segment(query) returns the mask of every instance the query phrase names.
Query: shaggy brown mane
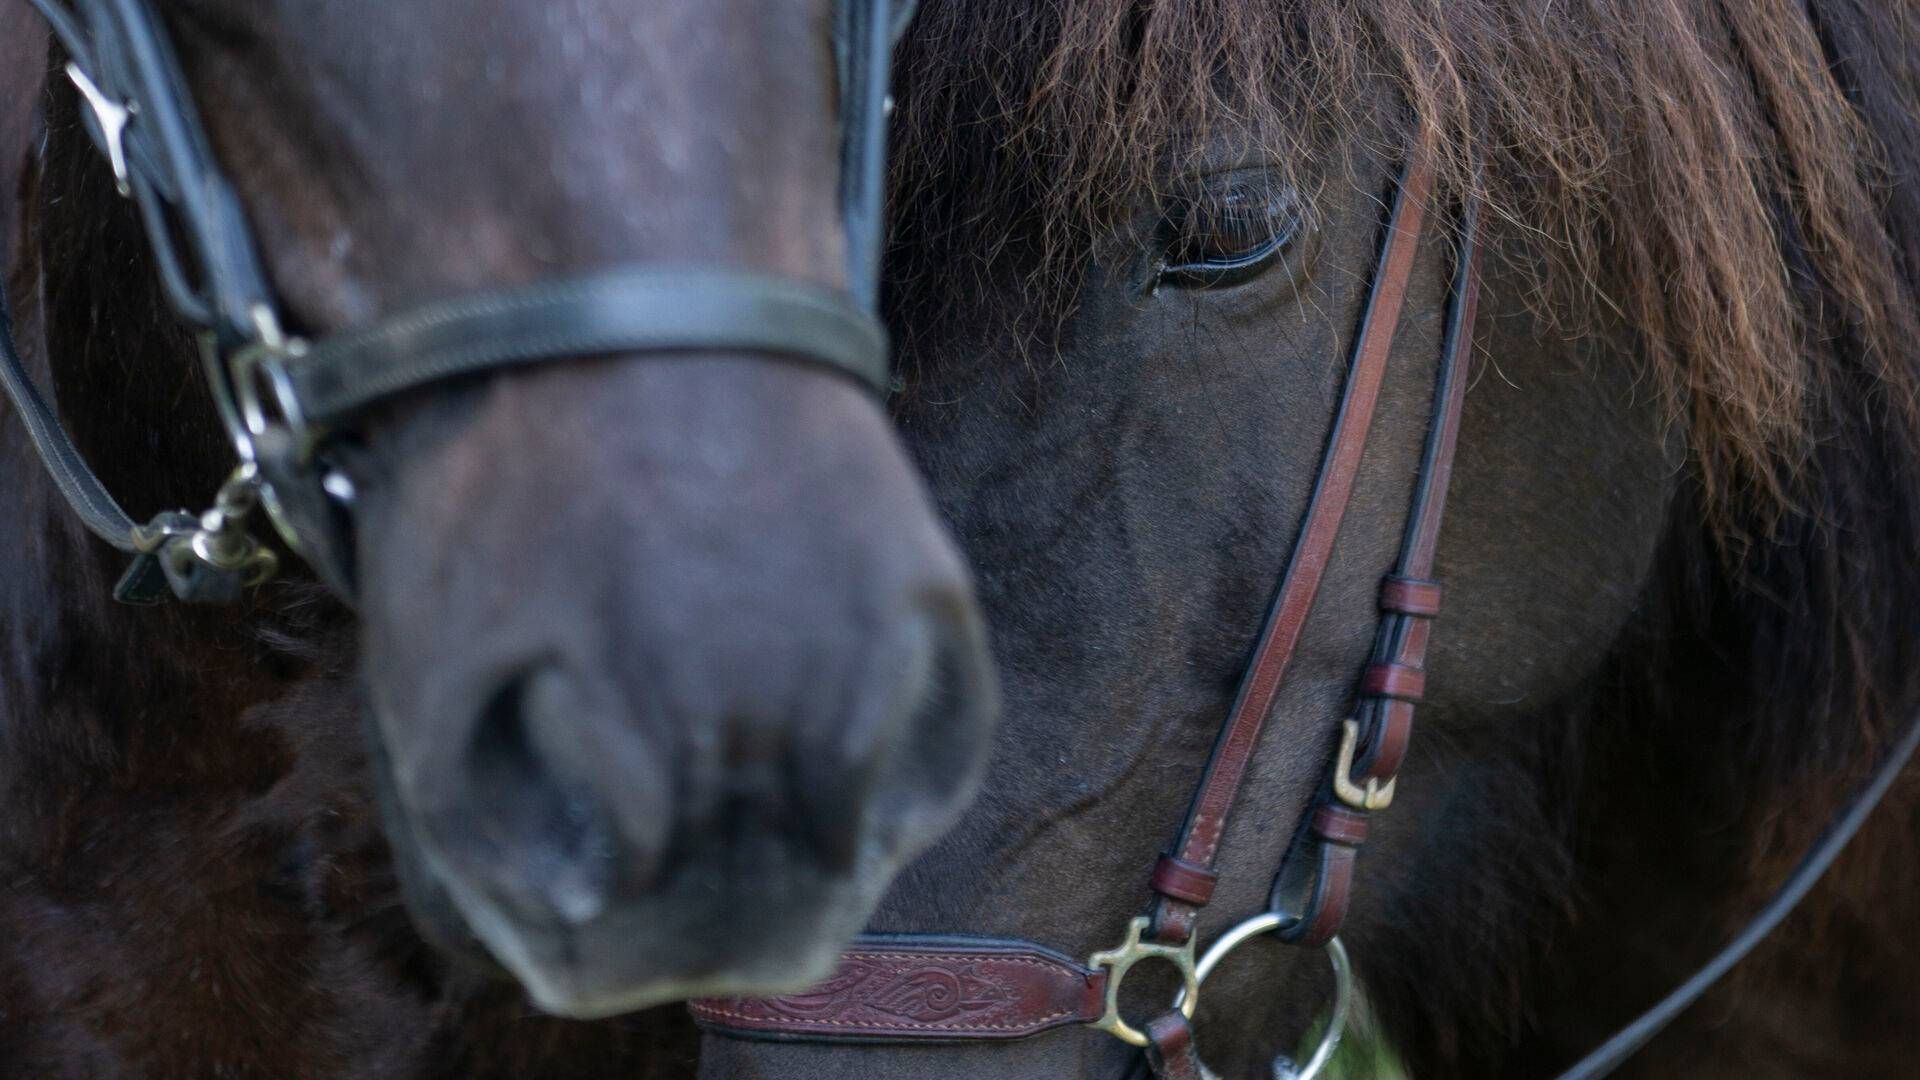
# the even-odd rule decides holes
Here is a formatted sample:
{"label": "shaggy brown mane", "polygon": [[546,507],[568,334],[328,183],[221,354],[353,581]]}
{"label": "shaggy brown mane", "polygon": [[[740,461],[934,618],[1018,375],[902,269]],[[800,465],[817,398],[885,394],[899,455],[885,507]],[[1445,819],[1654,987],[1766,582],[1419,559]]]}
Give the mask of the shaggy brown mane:
{"label": "shaggy brown mane", "polygon": [[[1512,234],[1533,238],[1519,259],[1533,268],[1537,309],[1577,332],[1597,318],[1618,317],[1639,330],[1648,367],[1690,433],[1697,469],[1714,506],[1793,500],[1831,402],[1833,332],[1841,327],[1880,387],[1875,407],[1906,422],[1918,415],[1914,355],[1919,327],[1883,213],[1891,187],[1888,155],[1830,70],[1819,27],[1799,0],[1366,0],[928,0],[904,55],[896,178],[903,213],[914,216],[915,244],[901,255],[908,283],[956,260],[986,260],[1005,245],[1033,245],[1051,257],[1035,292],[1069,279],[1089,240],[1182,172],[1182,155],[1213,131],[1246,129],[1270,145],[1278,162],[1307,167],[1361,132],[1381,132],[1395,155],[1414,144],[1411,116],[1430,131],[1453,191],[1476,186]],[[1892,39],[1913,41],[1914,3],[1894,0],[1847,16],[1878,23]],[[1791,279],[1789,245],[1804,251],[1818,291]]]}

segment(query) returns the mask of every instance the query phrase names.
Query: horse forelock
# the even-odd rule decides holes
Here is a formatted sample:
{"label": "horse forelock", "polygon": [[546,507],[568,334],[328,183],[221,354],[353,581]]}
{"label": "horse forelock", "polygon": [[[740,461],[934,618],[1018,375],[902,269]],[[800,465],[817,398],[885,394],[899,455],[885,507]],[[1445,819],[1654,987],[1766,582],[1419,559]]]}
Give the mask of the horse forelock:
{"label": "horse forelock", "polygon": [[[1878,421],[1911,427],[1920,419],[1914,267],[1913,193],[1920,146],[1883,123],[1920,108],[1920,88],[1891,52],[1920,26],[1911,3],[1679,0],[1537,4],[1520,0],[1074,0],[1037,6],[994,0],[929,0],[903,53],[895,173],[902,302],[911,306],[916,281],[951,288],[954,273],[981,272],[1011,245],[1030,249],[1029,285],[1062,312],[1094,237],[1184,173],[1216,132],[1248,133],[1310,194],[1315,164],[1360,140],[1391,157],[1422,141],[1435,148],[1450,197],[1471,189],[1488,205],[1510,261],[1532,280],[1535,312],[1575,334],[1615,319],[1637,329],[1646,370],[1689,435],[1696,470],[1719,528],[1736,532],[1804,500],[1815,447],[1839,413],[1857,410],[1859,385],[1835,377],[1837,368],[1864,364]],[[1836,39],[1889,52],[1864,64],[1835,58]],[[1789,249],[1798,247],[1811,278],[1790,269]]]}

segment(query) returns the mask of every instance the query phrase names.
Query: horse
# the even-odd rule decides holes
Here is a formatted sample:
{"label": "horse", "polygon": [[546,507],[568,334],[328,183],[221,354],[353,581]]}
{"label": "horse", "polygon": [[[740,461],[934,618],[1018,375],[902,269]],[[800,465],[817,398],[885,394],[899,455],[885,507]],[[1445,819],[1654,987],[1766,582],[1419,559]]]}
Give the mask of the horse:
{"label": "horse", "polygon": [[[1275,867],[1315,840],[1305,813],[1323,794],[1416,490],[1468,205],[1479,207],[1483,281],[1438,572],[1447,594],[1427,658],[1427,697],[1389,809],[1372,813],[1341,934],[1375,1031],[1413,1076],[1539,1076],[1564,1069],[1721,949],[1892,749],[1920,704],[1920,304],[1920,11],[1912,3],[1418,0],[927,1],[899,56],[888,308],[900,348],[895,417],[975,572],[1001,675],[1003,715],[983,793],[947,835],[899,876],[871,925],[879,943],[807,996],[704,1005],[700,1075],[714,1080],[1142,1076],[1143,1054],[1085,1024],[1006,1041],[1001,1004],[1040,995],[1020,964],[1080,978],[1031,1029],[1099,1016],[1101,981],[1136,1025],[1168,1006],[1142,970],[1119,992],[1122,938],[1213,751],[1310,501],[1404,170],[1430,173],[1425,229],[1346,520],[1222,840],[1201,942],[1272,908]],[[1622,1076],[1907,1076],[1920,1039],[1920,788],[1910,770],[1817,888],[1741,967],[1628,1063]],[[1263,1076],[1325,1010],[1325,960],[1261,935],[1212,974],[1192,1023],[1204,1058],[1224,1077]],[[1204,884],[1155,871],[1161,897]]]}
{"label": "horse", "polygon": [[[821,974],[894,872],[955,816],[983,769],[993,690],[970,579],[873,393],[830,367],[740,343],[654,353],[636,344],[432,385],[378,403],[334,432],[328,499],[351,502],[349,589],[282,556],[281,575],[226,606],[125,607],[111,598],[126,560],[84,530],[36,459],[23,415],[0,418],[6,542],[0,678],[0,1063],[17,1075],[569,1075],[685,1067],[678,1013],[574,1024],[714,988],[788,987]],[[189,217],[149,230],[147,200],[179,197],[150,172],[185,146],[195,199],[230,188],[268,294],[246,310],[325,351],[336,334],[483,289],[525,301],[546,284],[636,265],[677,305],[730,304],[677,279],[761,282],[748,305],[791,315],[795,293],[877,345],[860,304],[859,155],[842,147],[847,71],[869,39],[839,37],[851,8],[821,0],[739,0],[638,12],[616,3],[337,5],[114,1],[42,8],[66,29],[58,46],[30,6],[0,6],[5,308],[24,363],[99,479],[137,518],[203,501],[233,471],[235,448],[193,334],[169,307],[193,307],[165,260],[193,251]],[[141,59],[153,97],[121,100],[100,57]],[[189,520],[180,544],[233,536]],[[502,964],[532,998],[489,982]]]}

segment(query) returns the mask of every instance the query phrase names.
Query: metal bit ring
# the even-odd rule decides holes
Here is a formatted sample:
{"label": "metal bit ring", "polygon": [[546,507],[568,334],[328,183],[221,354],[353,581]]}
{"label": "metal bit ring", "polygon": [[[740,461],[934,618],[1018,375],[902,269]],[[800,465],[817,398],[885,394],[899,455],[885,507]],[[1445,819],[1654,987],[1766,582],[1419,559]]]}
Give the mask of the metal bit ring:
{"label": "metal bit ring", "polygon": [[[1283,1055],[1273,1062],[1273,1080],[1315,1080],[1324,1072],[1341,1040],[1352,1005],[1354,983],[1350,959],[1342,942],[1335,936],[1324,947],[1333,972],[1335,984],[1333,1004],[1325,1030],[1305,1064],[1296,1067],[1289,1056]],[[1223,959],[1247,940],[1298,923],[1299,915],[1270,911],[1245,920],[1229,930],[1212,944],[1197,963],[1194,970],[1196,990]],[[1187,1011],[1188,991],[1184,988],[1174,997],[1174,1007]],[[1202,1065],[1207,1080],[1218,1080],[1217,1075]]]}

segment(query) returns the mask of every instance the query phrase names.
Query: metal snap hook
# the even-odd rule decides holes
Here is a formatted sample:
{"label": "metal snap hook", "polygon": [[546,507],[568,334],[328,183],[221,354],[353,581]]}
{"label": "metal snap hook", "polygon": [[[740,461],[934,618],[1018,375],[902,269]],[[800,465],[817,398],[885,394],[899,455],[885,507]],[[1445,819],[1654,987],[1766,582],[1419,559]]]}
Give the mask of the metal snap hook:
{"label": "metal snap hook", "polygon": [[[1337,936],[1328,941],[1324,947],[1333,972],[1335,983],[1333,1006],[1324,1032],[1304,1065],[1296,1066],[1290,1056],[1282,1054],[1272,1064],[1273,1080],[1315,1080],[1324,1072],[1341,1040],[1351,1007],[1353,994],[1353,979],[1350,957]],[[1197,997],[1198,988],[1222,960],[1247,940],[1298,923],[1299,916],[1270,910],[1245,920],[1227,931],[1209,947],[1194,969],[1193,995],[1184,987],[1174,997],[1174,1006],[1191,1017],[1190,998]],[[1202,1065],[1206,1080],[1218,1080],[1217,1075]]]}

